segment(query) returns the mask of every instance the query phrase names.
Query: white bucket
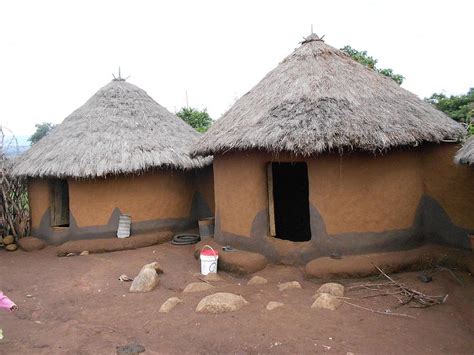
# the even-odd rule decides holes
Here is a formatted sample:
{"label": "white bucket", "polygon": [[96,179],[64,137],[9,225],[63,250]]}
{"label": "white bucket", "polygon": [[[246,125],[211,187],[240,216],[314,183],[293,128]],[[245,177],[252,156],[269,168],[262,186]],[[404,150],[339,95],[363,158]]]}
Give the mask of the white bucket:
{"label": "white bucket", "polygon": [[201,265],[201,274],[203,275],[207,275],[210,273],[217,273],[217,271],[218,253],[211,247],[212,246],[206,245],[202,248],[200,255]]}

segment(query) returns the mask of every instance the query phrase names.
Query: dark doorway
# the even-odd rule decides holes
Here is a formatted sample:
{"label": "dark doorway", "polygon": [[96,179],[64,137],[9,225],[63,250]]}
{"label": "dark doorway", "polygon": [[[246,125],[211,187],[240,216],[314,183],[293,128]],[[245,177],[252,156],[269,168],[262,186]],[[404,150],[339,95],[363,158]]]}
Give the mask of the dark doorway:
{"label": "dark doorway", "polygon": [[307,163],[271,163],[269,171],[269,190],[269,198],[271,192],[272,198],[270,198],[270,210],[273,206],[273,222],[272,219],[272,211],[270,211],[270,221],[274,236],[281,239],[297,242],[303,242],[311,239],[310,219],[309,210],[309,188],[307,167]]}
{"label": "dark doorway", "polygon": [[64,227],[69,227],[69,196],[68,185],[67,180],[54,180],[51,184],[51,202],[50,206],[51,214],[51,226]]}

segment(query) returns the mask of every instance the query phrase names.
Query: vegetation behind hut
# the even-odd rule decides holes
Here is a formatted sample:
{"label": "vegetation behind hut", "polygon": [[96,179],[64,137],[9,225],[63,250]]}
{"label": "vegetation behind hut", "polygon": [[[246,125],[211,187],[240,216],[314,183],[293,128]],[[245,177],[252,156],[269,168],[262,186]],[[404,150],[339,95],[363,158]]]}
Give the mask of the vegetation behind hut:
{"label": "vegetation behind hut", "polygon": [[435,93],[425,100],[435,106],[436,108],[445,113],[450,117],[457,121],[468,125],[470,135],[474,135],[474,86],[466,94],[458,95],[451,95],[449,97],[442,93]]}
{"label": "vegetation behind hut", "polygon": [[28,139],[32,145],[36,143],[41,139],[47,135],[52,129],[56,127],[56,125],[52,123],[48,122],[44,122],[39,124],[35,124],[36,130]]}
{"label": "vegetation behind hut", "polygon": [[175,114],[182,119],[191,126],[199,132],[202,133],[206,132],[211,126],[213,122],[212,118],[208,115],[207,108],[201,111],[197,109],[190,107],[184,107]]}
{"label": "vegetation behind hut", "polygon": [[399,74],[395,74],[392,69],[388,68],[382,69],[376,67],[378,60],[368,55],[368,51],[359,51],[347,45],[340,49],[348,54],[355,60],[365,66],[380,73],[381,74],[386,76],[392,79],[400,85],[404,82],[405,77]]}

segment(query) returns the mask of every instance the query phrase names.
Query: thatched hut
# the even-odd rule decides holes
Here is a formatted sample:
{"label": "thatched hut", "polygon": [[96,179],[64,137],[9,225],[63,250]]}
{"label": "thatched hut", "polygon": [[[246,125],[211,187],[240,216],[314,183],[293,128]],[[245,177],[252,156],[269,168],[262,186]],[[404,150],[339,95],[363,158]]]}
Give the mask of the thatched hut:
{"label": "thatched hut", "polygon": [[470,138],[469,138],[463,146],[458,152],[455,157],[455,161],[459,164],[461,164],[474,165],[474,136]]}
{"label": "thatched hut", "polygon": [[143,90],[123,80],[114,80],[101,89],[44,138],[19,157],[14,170],[15,174],[28,177],[29,194],[31,214],[32,234],[43,238],[52,243],[59,243],[65,240],[115,236],[120,214],[126,214],[132,217],[132,233],[153,230],[175,230],[194,226],[197,218],[213,215],[212,176],[211,159],[190,157],[191,146],[199,139],[199,134],[193,128],[158,104]]}
{"label": "thatched hut", "polygon": [[[193,153],[198,156],[214,155],[214,176],[216,219],[216,241],[259,252],[275,260],[302,262],[316,256],[334,253],[355,253],[411,247],[429,238],[468,247],[468,230],[474,230],[473,208],[466,208],[474,193],[471,185],[456,184],[448,190],[438,186],[439,178],[432,183],[431,169],[440,169],[454,175],[451,169],[435,165],[445,155],[451,164],[455,145],[442,142],[462,137],[465,133],[462,126],[400,86],[395,81],[361,65],[341,51],[330,46],[313,34],[228,110],[199,141]],[[463,196],[454,203],[449,198]]]}

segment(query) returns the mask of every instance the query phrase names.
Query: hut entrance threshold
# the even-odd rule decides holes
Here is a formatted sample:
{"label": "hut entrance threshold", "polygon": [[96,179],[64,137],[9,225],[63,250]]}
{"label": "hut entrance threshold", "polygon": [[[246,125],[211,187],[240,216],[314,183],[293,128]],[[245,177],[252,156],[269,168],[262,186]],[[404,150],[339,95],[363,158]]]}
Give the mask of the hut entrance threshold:
{"label": "hut entrance threshold", "polygon": [[307,164],[303,162],[296,163],[269,163],[267,167],[270,231],[270,235],[278,238],[295,242],[303,242],[311,239],[310,219],[309,208],[309,184],[308,179]]}

